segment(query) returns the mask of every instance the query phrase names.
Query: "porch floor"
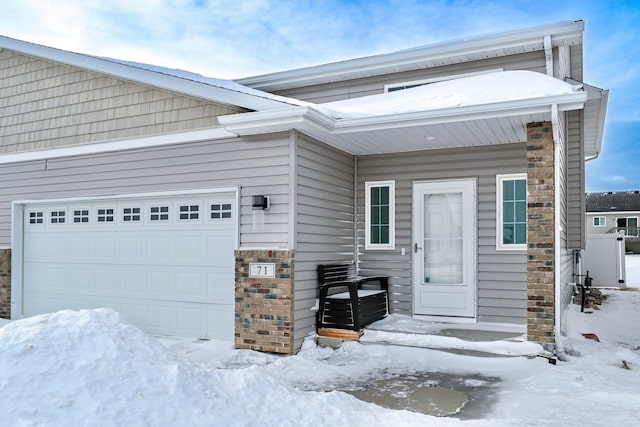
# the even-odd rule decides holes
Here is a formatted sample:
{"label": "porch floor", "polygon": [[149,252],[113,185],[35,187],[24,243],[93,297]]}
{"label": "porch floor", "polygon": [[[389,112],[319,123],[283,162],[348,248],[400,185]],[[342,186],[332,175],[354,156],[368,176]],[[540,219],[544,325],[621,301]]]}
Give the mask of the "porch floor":
{"label": "porch floor", "polygon": [[435,322],[417,319],[403,315],[393,314],[384,319],[369,325],[364,329],[364,335],[358,340],[363,344],[375,344],[396,345],[425,348],[481,357],[511,357],[520,356],[533,357],[543,355],[548,355],[540,345],[526,341],[526,330],[524,325],[501,324],[491,323],[473,323],[467,324]]}

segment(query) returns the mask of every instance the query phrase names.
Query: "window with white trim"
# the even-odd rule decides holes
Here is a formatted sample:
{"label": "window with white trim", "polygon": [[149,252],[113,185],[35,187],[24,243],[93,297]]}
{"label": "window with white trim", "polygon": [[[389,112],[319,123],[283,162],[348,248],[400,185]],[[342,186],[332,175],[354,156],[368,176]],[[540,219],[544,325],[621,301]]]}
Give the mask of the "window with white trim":
{"label": "window with white trim", "polygon": [[152,222],[164,222],[169,221],[170,217],[169,216],[170,207],[167,205],[158,205],[154,206],[149,206],[149,220]]}
{"label": "window with white trim", "polygon": [[33,225],[44,224],[44,212],[42,211],[33,211],[29,212],[29,219],[28,224]]}
{"label": "window with white trim", "polygon": [[50,223],[53,224],[64,224],[66,221],[66,212],[63,210],[54,210],[50,211]]}
{"label": "window with white trim", "polygon": [[496,211],[497,215],[496,230],[497,241],[495,246],[499,250],[526,250],[527,236],[527,177],[525,173],[517,174],[496,175],[496,182],[497,202]]}
{"label": "window with white trim", "polygon": [[111,224],[115,222],[115,209],[113,208],[98,208],[96,212],[97,223],[102,224]]}
{"label": "window with white trim", "polygon": [[88,208],[79,208],[77,209],[73,209],[72,212],[73,220],[72,218],[73,224],[87,224],[89,223],[89,219],[90,211]]}
{"label": "window with white trim", "polygon": [[210,219],[214,220],[231,219],[232,217],[232,203],[210,203]]}
{"label": "window with white trim", "polygon": [[179,205],[179,209],[178,218],[181,221],[191,221],[200,219],[200,204],[183,204]]}
{"label": "window with white trim", "polygon": [[606,217],[602,216],[596,216],[598,217],[593,217],[593,226],[596,227],[605,227],[606,225]]}
{"label": "window with white trim", "polygon": [[625,236],[630,237],[639,237],[638,228],[638,217],[617,217],[616,220],[616,225],[619,231],[625,231]]}
{"label": "window with white trim", "polygon": [[395,247],[395,181],[374,181],[365,183],[365,204],[366,208],[365,217],[365,250],[393,250]]}
{"label": "window with white trim", "polygon": [[500,69],[493,69],[467,73],[443,76],[433,78],[397,83],[389,84],[384,86],[384,92],[391,92],[408,89],[421,86],[428,85],[434,83],[479,75],[498,72],[503,71],[501,67]]}
{"label": "window with white trim", "polygon": [[140,222],[141,220],[141,208],[139,207],[123,207],[122,210],[122,221],[126,223]]}

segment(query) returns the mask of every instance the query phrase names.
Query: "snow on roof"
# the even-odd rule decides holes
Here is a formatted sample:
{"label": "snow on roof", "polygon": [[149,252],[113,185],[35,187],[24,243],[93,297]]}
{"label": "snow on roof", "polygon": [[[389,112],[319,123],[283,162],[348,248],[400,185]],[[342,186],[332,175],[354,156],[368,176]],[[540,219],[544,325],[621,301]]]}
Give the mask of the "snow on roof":
{"label": "snow on roof", "polygon": [[324,113],[336,119],[367,117],[435,110],[449,108],[489,104],[497,102],[514,101],[575,93],[581,89],[581,85],[573,85],[541,73],[530,71],[504,71],[444,81],[402,90],[364,97],[320,104],[316,107]]}
{"label": "snow on roof", "polygon": [[301,101],[276,95],[247,87],[229,80],[207,78],[193,73],[150,65],[72,52],[2,36],[0,36],[0,49],[4,48],[31,56],[48,60],[123,79],[204,99],[257,111],[304,105]]}
{"label": "snow on roof", "polygon": [[100,59],[106,60],[120,64],[138,68],[148,71],[159,73],[188,80],[242,93],[245,94],[264,98],[297,106],[301,106],[308,105],[308,103],[292,98],[284,97],[248,87],[230,80],[206,77],[199,74],[179,69],[174,69],[148,64],[122,60],[114,58],[105,57]]}
{"label": "snow on roof", "polygon": [[605,192],[594,192],[586,194],[586,212],[625,212],[640,211],[640,191],[636,190],[631,191]]}

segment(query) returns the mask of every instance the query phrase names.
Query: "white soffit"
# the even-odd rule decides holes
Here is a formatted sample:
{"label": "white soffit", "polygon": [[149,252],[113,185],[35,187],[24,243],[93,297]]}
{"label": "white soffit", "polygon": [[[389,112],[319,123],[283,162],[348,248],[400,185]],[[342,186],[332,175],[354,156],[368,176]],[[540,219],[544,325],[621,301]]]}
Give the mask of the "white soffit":
{"label": "white soffit", "polygon": [[575,85],[538,73],[523,71],[511,71],[461,79],[454,82],[443,82],[406,90],[304,107],[220,116],[219,121],[227,131],[242,135],[267,134],[295,129],[352,154],[366,154],[526,141],[526,123],[551,120],[552,110],[565,111],[583,109],[588,94]]}

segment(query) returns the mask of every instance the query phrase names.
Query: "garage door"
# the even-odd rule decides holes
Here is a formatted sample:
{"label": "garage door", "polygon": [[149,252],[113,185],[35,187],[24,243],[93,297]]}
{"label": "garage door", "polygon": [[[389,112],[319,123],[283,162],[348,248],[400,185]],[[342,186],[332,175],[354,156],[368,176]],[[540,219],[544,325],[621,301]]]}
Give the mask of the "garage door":
{"label": "garage door", "polygon": [[29,204],[24,205],[23,240],[23,314],[27,316],[67,309],[110,307],[120,312],[128,319],[150,333],[232,340],[234,313],[234,250],[237,245],[236,193],[211,193],[185,196],[142,197]]}

